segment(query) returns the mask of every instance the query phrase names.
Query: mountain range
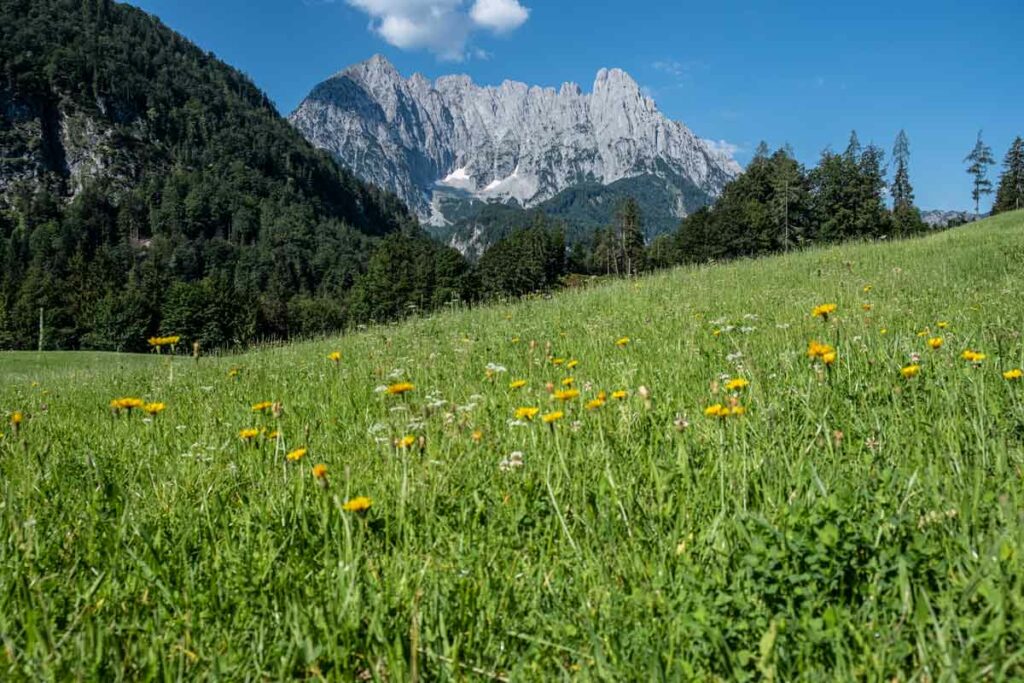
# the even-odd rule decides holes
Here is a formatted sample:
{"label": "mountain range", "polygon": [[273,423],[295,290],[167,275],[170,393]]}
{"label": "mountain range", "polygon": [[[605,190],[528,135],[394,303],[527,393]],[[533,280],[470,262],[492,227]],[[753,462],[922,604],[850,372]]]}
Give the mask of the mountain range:
{"label": "mountain range", "polygon": [[[556,90],[507,81],[496,87],[475,85],[466,75],[444,76],[432,81],[419,74],[404,78],[387,59],[379,55],[347,68],[316,86],[288,119],[315,146],[326,151],[361,178],[399,195],[433,233],[466,251],[469,244],[485,248],[492,225],[479,223],[484,205],[496,203],[523,209],[535,208],[589,225],[610,221],[618,197],[628,193],[642,196],[649,236],[675,229],[680,218],[713,201],[742,168],[731,158],[678,122],[667,118],[627,73],[619,69],[600,69],[589,94],[571,82]],[[560,214],[550,207],[574,207]]]}

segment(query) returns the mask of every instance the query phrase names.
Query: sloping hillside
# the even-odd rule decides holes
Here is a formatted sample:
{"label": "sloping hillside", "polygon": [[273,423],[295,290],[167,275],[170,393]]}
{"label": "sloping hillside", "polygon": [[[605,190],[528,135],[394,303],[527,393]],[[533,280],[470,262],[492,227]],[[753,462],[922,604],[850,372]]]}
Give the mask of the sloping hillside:
{"label": "sloping hillside", "polygon": [[[5,489],[0,514],[0,670],[7,678],[285,678],[579,680],[922,680],[1024,677],[1024,516],[1024,296],[1024,211],[920,239],[886,244],[854,244],[720,266],[692,268],[511,305],[450,312],[321,342],[269,348],[242,356],[173,361],[166,356],[112,372],[106,361],[71,365],[61,357],[0,384],[0,478]],[[0,373],[19,366],[25,356],[0,356]],[[149,416],[120,397],[158,404]]]}
{"label": "sloping hillside", "polygon": [[248,78],[182,38],[139,9],[106,0],[8,0],[0,5],[0,327],[0,346],[34,347],[40,307],[51,331],[50,348],[138,348],[127,341],[157,331],[166,319],[198,327],[204,340],[221,345],[300,329],[305,319],[341,315],[317,303],[348,290],[369,256],[371,239],[413,223],[404,206],[394,197],[362,183],[303,140]]}

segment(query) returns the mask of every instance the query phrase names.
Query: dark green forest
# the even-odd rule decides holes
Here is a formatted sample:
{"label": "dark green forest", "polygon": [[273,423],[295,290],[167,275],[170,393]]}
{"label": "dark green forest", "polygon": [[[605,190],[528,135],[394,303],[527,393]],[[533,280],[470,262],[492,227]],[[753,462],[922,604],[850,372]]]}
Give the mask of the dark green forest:
{"label": "dark green forest", "polygon": [[[399,200],[361,182],[305,142],[247,77],[202,51],[141,10],[103,0],[4,0],[0,5],[0,259],[0,348],[36,346],[40,308],[43,312],[46,348],[142,349],[149,334],[172,331],[217,347],[259,339],[323,331],[346,318],[346,299],[382,236],[418,229]],[[75,160],[84,156],[100,158],[87,174]]]}
{"label": "dark green forest", "polygon": [[[908,173],[910,145],[904,132],[896,138],[889,164],[879,146],[862,146],[854,132],[843,152],[824,151],[816,167],[805,169],[785,147],[771,152],[763,143],[744,173],[727,186],[715,205],[695,211],[673,232],[647,241],[646,221],[664,222],[663,214],[645,217],[625,184],[610,226],[570,224],[559,213],[484,206],[480,211],[501,221],[501,238],[473,265],[456,251],[431,239],[396,197],[363,183],[306,142],[278,113],[266,96],[244,75],[188,42],[142,10],[104,0],[1,0],[0,11],[0,348],[144,350],[151,335],[176,335],[209,349],[335,332],[360,323],[389,321],[446,306],[549,290],[593,276],[627,276],[676,265],[748,257],[852,239],[899,238],[925,232]],[[1024,199],[1024,143],[1018,138],[1004,160],[994,211],[1020,209]],[[970,172],[980,195],[985,193],[991,153],[973,154]],[[593,188],[564,195],[570,209]]]}

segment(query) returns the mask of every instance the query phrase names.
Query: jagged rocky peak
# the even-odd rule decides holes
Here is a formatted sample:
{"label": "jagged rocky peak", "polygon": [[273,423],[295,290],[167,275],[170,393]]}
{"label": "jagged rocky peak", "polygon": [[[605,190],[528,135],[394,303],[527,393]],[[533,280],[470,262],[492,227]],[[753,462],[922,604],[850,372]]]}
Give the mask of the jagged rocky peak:
{"label": "jagged rocky peak", "polygon": [[598,70],[591,93],[584,93],[576,83],[566,83],[556,90],[508,80],[497,86],[478,86],[466,75],[447,75],[431,81],[418,73],[405,80],[385,57],[378,55],[346,69],[316,87],[289,119],[315,145],[328,151],[362,178],[398,193],[422,218],[445,222],[437,213],[436,193],[454,193],[491,201],[513,202],[530,207],[582,182],[609,184],[625,178],[649,176],[678,194],[679,215],[685,215],[688,205],[712,200],[739,171],[738,165],[709,146],[681,123],[667,119],[627,72],[615,68]]}

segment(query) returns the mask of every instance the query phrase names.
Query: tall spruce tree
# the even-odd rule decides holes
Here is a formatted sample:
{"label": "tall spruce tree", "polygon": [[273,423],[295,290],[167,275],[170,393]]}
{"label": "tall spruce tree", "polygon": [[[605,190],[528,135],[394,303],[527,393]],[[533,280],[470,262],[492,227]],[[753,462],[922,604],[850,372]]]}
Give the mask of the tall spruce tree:
{"label": "tall spruce tree", "polygon": [[921,218],[919,210],[914,206],[914,194],[909,177],[909,161],[910,153],[909,140],[904,130],[900,130],[894,143],[893,154],[894,175],[890,190],[893,202],[893,230],[896,235],[903,236],[923,231],[926,227]]}
{"label": "tall spruce tree", "polygon": [[1004,159],[1004,169],[1001,175],[996,197],[993,213],[1016,210],[1024,208],[1024,140],[1019,135],[1013,142]]}
{"label": "tall spruce tree", "polygon": [[795,159],[791,149],[787,147],[778,150],[772,155],[770,176],[771,194],[769,201],[769,208],[776,226],[776,242],[787,252],[792,244],[801,242],[810,237],[807,233],[810,198],[804,170]]}
{"label": "tall spruce tree", "polygon": [[984,143],[982,137],[982,131],[979,131],[976,143],[972,151],[963,161],[968,164],[967,173],[972,176],[972,198],[975,202],[975,213],[976,219],[980,214],[980,201],[983,195],[992,194],[992,183],[987,177],[987,168],[995,163],[991,148]]}
{"label": "tall spruce tree", "polygon": [[913,206],[914,194],[909,178],[909,161],[910,151],[908,138],[904,130],[900,130],[895,141],[893,151],[893,158],[894,174],[891,189],[894,210]]}
{"label": "tall spruce tree", "polygon": [[615,233],[621,271],[628,277],[636,274],[644,270],[644,241],[642,216],[638,203],[631,197],[627,197],[620,206],[616,214]]}
{"label": "tall spruce tree", "polygon": [[856,220],[854,234],[858,236],[881,236],[889,234],[892,226],[889,213],[885,205],[884,194],[886,187],[885,174],[884,151],[873,143],[863,149],[858,162]]}

